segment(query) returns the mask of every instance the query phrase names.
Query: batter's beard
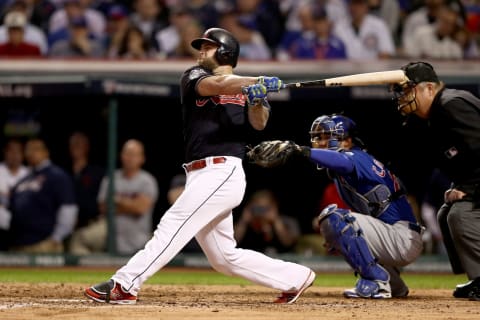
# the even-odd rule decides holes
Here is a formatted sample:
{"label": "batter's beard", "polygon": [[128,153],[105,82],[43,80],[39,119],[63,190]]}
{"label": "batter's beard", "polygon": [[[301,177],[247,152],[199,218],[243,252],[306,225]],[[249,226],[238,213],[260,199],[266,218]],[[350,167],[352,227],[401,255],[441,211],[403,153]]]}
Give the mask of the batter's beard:
{"label": "batter's beard", "polygon": [[197,59],[197,61],[198,65],[204,68],[209,70],[213,70],[219,66],[215,59],[210,57],[205,57],[207,58],[201,58]]}

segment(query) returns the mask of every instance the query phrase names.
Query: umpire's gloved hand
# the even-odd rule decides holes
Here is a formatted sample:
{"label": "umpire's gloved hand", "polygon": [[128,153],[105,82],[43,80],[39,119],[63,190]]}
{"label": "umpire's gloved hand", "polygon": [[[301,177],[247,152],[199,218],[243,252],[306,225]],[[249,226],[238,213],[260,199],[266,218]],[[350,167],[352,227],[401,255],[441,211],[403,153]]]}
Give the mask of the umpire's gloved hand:
{"label": "umpire's gloved hand", "polygon": [[242,90],[246,97],[248,105],[251,106],[258,104],[263,102],[267,95],[267,88],[262,84],[255,84],[243,88]]}
{"label": "umpire's gloved hand", "polygon": [[284,87],[283,81],[281,80],[277,77],[272,77],[260,76],[258,79],[258,83],[263,85],[267,88],[267,92],[277,92]]}

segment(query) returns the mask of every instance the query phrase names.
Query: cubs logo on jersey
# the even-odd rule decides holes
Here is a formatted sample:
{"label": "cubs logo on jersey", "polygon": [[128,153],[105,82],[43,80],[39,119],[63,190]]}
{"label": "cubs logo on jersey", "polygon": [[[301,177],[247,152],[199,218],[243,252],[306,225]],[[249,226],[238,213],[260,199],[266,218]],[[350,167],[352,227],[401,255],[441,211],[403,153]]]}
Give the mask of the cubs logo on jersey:
{"label": "cubs logo on jersey", "polygon": [[373,159],[374,166],[373,164],[372,167],[372,171],[377,175],[380,177],[384,178],[386,173],[385,168],[384,170],[384,165],[379,161],[375,159]]}

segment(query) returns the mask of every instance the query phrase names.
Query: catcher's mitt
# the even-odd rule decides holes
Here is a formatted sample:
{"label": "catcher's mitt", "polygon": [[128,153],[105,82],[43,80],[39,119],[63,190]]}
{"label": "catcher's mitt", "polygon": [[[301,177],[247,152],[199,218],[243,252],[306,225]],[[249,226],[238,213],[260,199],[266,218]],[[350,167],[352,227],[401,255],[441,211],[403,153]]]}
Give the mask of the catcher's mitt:
{"label": "catcher's mitt", "polygon": [[302,151],[301,147],[292,141],[271,140],[269,141],[264,141],[255,146],[248,151],[247,155],[251,162],[260,166],[268,168],[280,166],[284,164],[288,159],[292,155],[296,153],[301,153]]}

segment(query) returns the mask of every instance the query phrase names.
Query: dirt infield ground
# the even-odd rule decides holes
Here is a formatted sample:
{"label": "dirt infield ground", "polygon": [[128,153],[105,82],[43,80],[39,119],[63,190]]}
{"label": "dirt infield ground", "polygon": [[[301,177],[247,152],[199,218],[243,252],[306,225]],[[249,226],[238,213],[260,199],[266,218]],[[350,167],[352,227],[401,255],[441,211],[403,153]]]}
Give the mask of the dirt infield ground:
{"label": "dirt infield ground", "polygon": [[210,319],[253,319],[286,319],[290,320],[301,319],[353,319],[357,320],[386,319],[410,320],[415,319],[480,319],[480,302],[455,299],[451,297],[451,290],[413,290],[408,298],[382,300],[346,299],[341,296],[342,288],[328,288],[316,286],[310,287],[294,305],[277,305],[270,303],[277,293],[259,286],[225,285],[144,285],[137,304],[132,306],[113,306],[88,301],[83,295],[83,290],[88,284],[51,284],[3,283],[0,289],[0,320],[21,319],[74,319],[78,320],[107,319],[157,320],[162,319]]}

